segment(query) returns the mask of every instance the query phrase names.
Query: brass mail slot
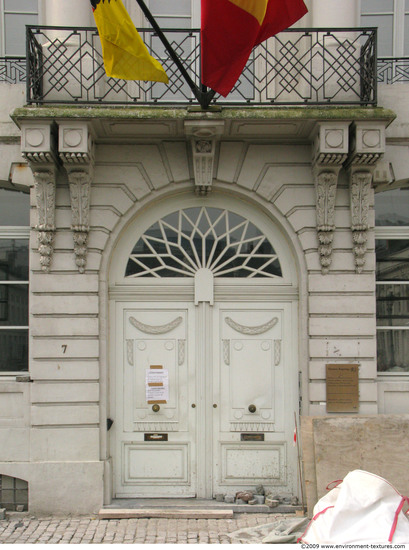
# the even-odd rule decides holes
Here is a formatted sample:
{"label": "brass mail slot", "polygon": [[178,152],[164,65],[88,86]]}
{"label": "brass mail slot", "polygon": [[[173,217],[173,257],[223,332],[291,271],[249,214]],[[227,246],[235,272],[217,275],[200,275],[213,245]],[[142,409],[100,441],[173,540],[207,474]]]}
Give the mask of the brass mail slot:
{"label": "brass mail slot", "polygon": [[166,433],[145,433],[144,436],[144,441],[168,441],[168,434]]}
{"label": "brass mail slot", "polygon": [[242,433],[241,436],[241,441],[264,441],[265,439],[265,434],[263,433]]}

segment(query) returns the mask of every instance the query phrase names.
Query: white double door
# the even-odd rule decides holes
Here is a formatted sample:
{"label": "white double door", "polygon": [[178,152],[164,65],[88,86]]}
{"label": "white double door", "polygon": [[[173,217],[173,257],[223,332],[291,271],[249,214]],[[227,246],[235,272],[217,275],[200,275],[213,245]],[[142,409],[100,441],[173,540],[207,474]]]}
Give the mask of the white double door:
{"label": "white double door", "polygon": [[192,497],[211,498],[218,493],[233,494],[239,490],[253,488],[260,483],[276,492],[297,494],[296,455],[293,445],[294,415],[298,408],[295,318],[294,304],[290,302],[254,303],[180,303],[116,302],[116,358],[114,371],[115,415],[112,436],[115,484],[114,491],[116,497]]}

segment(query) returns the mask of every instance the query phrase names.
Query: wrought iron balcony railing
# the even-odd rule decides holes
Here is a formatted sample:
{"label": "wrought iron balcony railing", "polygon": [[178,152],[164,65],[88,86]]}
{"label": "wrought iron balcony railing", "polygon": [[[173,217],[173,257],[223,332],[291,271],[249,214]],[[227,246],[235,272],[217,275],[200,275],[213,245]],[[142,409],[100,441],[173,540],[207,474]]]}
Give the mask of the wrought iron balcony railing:
{"label": "wrought iron balcony railing", "polygon": [[26,77],[27,73],[26,66],[26,59],[21,57],[12,56],[0,58],[0,82],[6,82],[4,83],[14,84],[26,82]]}
{"label": "wrought iron balcony railing", "polygon": [[400,82],[409,82],[409,57],[399,57],[397,58],[378,58],[377,67],[377,79],[379,83],[392,84]]}
{"label": "wrought iron balcony railing", "polygon": [[[356,28],[351,29],[290,29],[265,42],[254,50],[237,84],[227,98],[216,95],[211,102],[223,105],[376,105],[376,28]],[[157,35],[152,29],[139,31],[151,54],[161,61],[169,77],[169,84],[118,80],[105,75],[99,38],[96,28],[78,28],[33,26],[27,28],[27,103],[32,104],[149,104],[178,105],[195,104],[196,99],[177,66],[168,54]],[[190,77],[200,89],[200,31],[196,29],[164,29],[164,33],[179,57]]]}

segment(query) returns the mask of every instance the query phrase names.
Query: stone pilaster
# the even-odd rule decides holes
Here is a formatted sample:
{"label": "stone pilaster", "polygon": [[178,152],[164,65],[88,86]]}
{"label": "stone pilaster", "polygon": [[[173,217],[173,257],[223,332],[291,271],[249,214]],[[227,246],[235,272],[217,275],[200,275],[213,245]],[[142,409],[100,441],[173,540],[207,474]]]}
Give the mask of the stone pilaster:
{"label": "stone pilaster", "polygon": [[52,261],[55,230],[55,199],[58,164],[56,153],[56,132],[55,124],[51,122],[24,122],[21,126],[22,135],[21,140],[22,155],[27,161],[33,173],[34,179],[38,220],[35,227],[38,237],[38,247],[41,267],[44,272],[49,272]]}
{"label": "stone pilaster", "polygon": [[318,251],[322,273],[328,273],[332,260],[332,246],[335,228],[335,209],[337,185],[339,173],[348,153],[348,122],[339,122],[335,123],[318,123],[313,149],[313,170],[316,193],[316,224],[318,243]]}
{"label": "stone pilaster", "polygon": [[88,238],[90,228],[89,215],[90,207],[91,185],[93,173],[94,158],[92,138],[87,124],[83,122],[64,122],[59,124],[59,155],[67,172],[70,195],[72,220],[71,227],[73,234],[75,261],[80,273],[85,273]]}

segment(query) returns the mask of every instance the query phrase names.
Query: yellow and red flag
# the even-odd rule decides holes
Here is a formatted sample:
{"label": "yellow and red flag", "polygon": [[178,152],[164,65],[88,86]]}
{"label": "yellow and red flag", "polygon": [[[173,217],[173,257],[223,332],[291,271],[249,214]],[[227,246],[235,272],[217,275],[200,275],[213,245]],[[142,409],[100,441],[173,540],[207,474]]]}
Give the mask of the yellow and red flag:
{"label": "yellow and red flag", "polygon": [[160,63],[150,55],[121,0],[90,0],[93,7],[93,11],[101,42],[106,76],[129,80],[143,80],[168,83],[168,78],[165,71]]}
{"label": "yellow and red flag", "polygon": [[230,92],[240,75],[248,59],[253,48],[268,38],[291,26],[308,12],[303,0],[201,0],[201,31],[202,83],[225,97]]}

